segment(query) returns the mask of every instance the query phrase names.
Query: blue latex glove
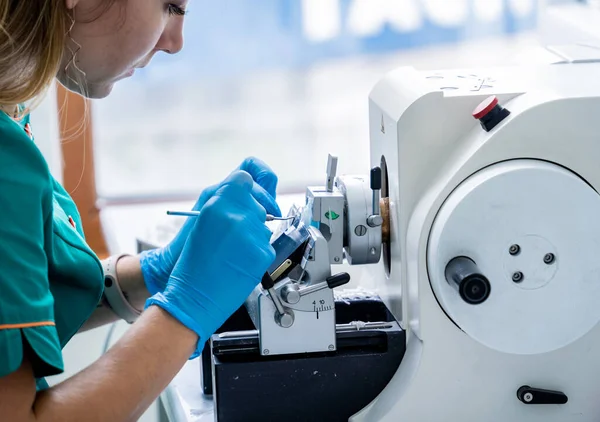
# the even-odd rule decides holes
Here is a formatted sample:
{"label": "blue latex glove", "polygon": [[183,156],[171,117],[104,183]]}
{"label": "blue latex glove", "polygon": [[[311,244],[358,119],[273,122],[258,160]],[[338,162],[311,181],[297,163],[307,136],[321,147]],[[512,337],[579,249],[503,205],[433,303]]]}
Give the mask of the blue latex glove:
{"label": "blue latex glove", "polygon": [[246,172],[240,171],[231,174],[204,206],[191,229],[186,243],[163,292],[157,293],[146,301],[146,307],[157,304],[199,336],[197,348],[191,358],[197,357],[201,352],[205,342],[243,303],[257,285],[275,258],[275,252],[270,243],[271,232],[265,224],[267,211],[252,196],[253,178]]}
{"label": "blue latex glove", "polygon": [[[185,243],[191,229],[195,222],[196,217],[190,217],[184,224],[176,236],[167,246],[149,251],[145,251],[140,254],[140,261],[143,277],[150,296],[163,290]],[[275,200],[278,179],[270,167],[258,159],[253,157],[245,159],[235,171],[241,170],[250,174],[254,181],[252,188],[252,195],[266,210],[270,214],[280,217],[281,212]],[[200,211],[205,204],[225,182],[212,186],[204,190],[193,208],[196,211]]]}

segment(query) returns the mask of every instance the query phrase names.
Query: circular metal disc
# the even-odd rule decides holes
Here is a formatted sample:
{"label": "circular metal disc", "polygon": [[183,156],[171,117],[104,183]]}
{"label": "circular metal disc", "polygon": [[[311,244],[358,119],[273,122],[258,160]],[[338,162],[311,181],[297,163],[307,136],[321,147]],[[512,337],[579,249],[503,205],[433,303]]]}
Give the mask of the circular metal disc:
{"label": "circular metal disc", "polygon": [[344,243],[347,260],[351,265],[355,265],[376,263],[380,260],[382,243],[381,232],[381,226],[374,227],[370,227],[367,222],[369,217],[372,213],[372,191],[370,190],[368,178],[355,176],[342,176],[337,179],[337,186],[344,195],[346,200],[345,219],[345,230]]}
{"label": "circular metal disc", "polygon": [[[537,160],[516,160],[494,165],[477,173],[462,183],[446,200],[435,219],[429,239],[427,262],[431,285],[438,301],[448,316],[467,334],[481,343],[498,351],[517,354],[543,353],[566,346],[589,332],[600,320],[600,196],[578,176],[559,166]],[[472,259],[491,283],[491,294],[485,302],[477,305],[467,304],[446,280],[444,273],[446,264],[455,256],[466,256]],[[509,248],[516,244],[521,248],[518,254],[510,255]],[[520,282],[513,281],[513,274],[520,271],[524,276]],[[543,260],[547,253],[555,254],[550,265]]]}

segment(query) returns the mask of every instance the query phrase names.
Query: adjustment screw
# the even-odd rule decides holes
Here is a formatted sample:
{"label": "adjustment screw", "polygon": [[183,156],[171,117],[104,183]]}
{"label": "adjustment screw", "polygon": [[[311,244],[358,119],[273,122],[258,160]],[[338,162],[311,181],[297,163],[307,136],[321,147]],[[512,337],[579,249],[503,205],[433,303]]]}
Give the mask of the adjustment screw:
{"label": "adjustment screw", "polygon": [[510,255],[514,255],[512,256],[519,254],[520,250],[520,246],[516,244],[514,244],[510,246],[509,251]]}
{"label": "adjustment screw", "polygon": [[519,283],[517,282],[521,282],[523,278],[523,273],[519,271],[513,273],[512,278],[513,281]]}
{"label": "adjustment screw", "polygon": [[544,263],[548,264],[552,264],[555,260],[555,255],[552,253],[547,253],[544,257]]}
{"label": "adjustment screw", "polygon": [[367,232],[367,228],[363,225],[359,225],[355,227],[355,234],[360,237],[364,236]]}

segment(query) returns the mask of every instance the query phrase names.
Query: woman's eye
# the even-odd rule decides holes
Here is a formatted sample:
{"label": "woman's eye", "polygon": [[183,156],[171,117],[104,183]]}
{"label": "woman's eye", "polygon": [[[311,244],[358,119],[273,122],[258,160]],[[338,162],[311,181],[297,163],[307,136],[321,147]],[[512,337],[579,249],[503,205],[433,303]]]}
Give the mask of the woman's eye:
{"label": "woman's eye", "polygon": [[174,4],[170,4],[169,3],[168,8],[169,15],[174,16],[183,16],[187,13],[185,9],[180,6]]}

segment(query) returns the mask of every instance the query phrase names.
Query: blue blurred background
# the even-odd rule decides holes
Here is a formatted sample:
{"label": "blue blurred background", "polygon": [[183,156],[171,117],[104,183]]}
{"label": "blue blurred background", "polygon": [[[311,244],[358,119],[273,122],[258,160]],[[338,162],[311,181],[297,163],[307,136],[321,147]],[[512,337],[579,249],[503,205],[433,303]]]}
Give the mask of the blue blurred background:
{"label": "blue blurred background", "polygon": [[207,0],[191,0],[186,30],[187,48],[174,59],[162,57],[156,61],[169,66],[174,65],[185,74],[201,77],[215,77],[235,75],[267,69],[296,69],[336,59],[361,55],[374,55],[444,43],[449,44],[475,38],[511,34],[535,28],[537,13],[537,0],[336,0],[264,0],[253,2],[246,0],[230,0],[219,2]]}
{"label": "blue blurred background", "polygon": [[281,192],[298,192],[307,184],[321,182],[328,152],[334,152],[340,156],[340,172],[364,173],[369,164],[368,153],[367,99],[372,86],[387,72],[398,66],[412,66],[425,69],[480,65],[512,64],[535,42],[531,35],[537,24],[541,0],[226,0],[220,1],[190,0],[185,29],[186,44],[183,52],[174,56],[158,55],[149,67],[117,85],[112,96],[94,104],[94,118],[97,182],[100,196],[107,198],[153,197],[183,193],[193,197],[204,187],[221,179],[246,156],[255,155],[267,161],[279,174]]}

